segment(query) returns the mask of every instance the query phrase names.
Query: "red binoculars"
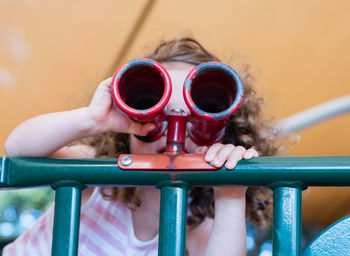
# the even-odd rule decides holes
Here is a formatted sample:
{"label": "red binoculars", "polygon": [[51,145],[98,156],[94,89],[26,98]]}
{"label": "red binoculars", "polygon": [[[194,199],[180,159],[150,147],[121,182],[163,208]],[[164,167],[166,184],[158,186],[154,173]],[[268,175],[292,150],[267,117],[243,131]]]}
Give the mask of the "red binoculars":
{"label": "red binoculars", "polygon": [[[184,124],[191,139],[198,144],[203,145],[209,145],[219,141],[224,137],[225,131],[225,126],[229,117],[237,110],[243,99],[243,86],[241,80],[236,72],[232,68],[225,64],[217,62],[207,62],[197,66],[191,70],[184,81],[183,94],[184,99],[191,113],[185,113],[180,110],[172,110],[185,118]],[[170,98],[172,90],[171,80],[168,73],[164,67],[156,61],[149,59],[134,59],[121,66],[116,72],[113,78],[111,87],[113,100],[120,109],[136,121],[144,123],[148,122],[152,122],[156,124],[156,128],[145,137],[136,136],[143,141],[153,141],[159,139],[167,129],[173,129],[168,125],[167,118],[170,113],[164,109]]]}

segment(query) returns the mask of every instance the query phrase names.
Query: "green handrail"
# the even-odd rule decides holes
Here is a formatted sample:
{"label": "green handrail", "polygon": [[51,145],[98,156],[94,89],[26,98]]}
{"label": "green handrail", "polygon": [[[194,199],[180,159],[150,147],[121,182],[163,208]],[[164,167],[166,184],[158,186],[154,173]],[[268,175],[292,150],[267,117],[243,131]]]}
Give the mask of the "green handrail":
{"label": "green handrail", "polygon": [[186,182],[194,186],[201,185],[206,186],[229,185],[268,186],[279,181],[285,181],[300,182],[307,186],[350,186],[350,156],[339,156],[337,157],[261,157],[248,160],[241,160],[232,172],[224,168],[214,171],[163,172],[149,171],[126,171],[119,168],[116,159],[64,159],[16,158],[1,158],[0,165],[1,169],[0,180],[0,186],[15,187],[24,187],[50,185],[57,181],[64,180],[75,180],[87,185],[123,185],[154,186],[164,180],[177,180]]}
{"label": "green handrail", "polygon": [[[76,227],[79,223],[80,197],[84,185],[139,186],[157,186],[161,191],[161,208],[159,241],[166,244],[159,246],[159,255],[176,256],[185,254],[185,232],[187,203],[187,189],[192,186],[224,186],[235,185],[258,186],[270,186],[274,192],[274,210],[273,255],[300,255],[301,205],[301,191],[308,186],[350,186],[350,157],[261,157],[248,160],[241,160],[233,171],[224,168],[214,171],[179,171],[175,172],[161,171],[147,171],[121,170],[117,165],[117,159],[49,159],[1,158],[0,165],[0,186],[9,187],[25,187],[51,185],[56,189],[56,208],[65,205],[67,201],[71,202],[69,207],[65,210],[55,211],[55,224],[58,217],[60,228],[54,225],[53,248],[61,248],[52,251],[52,255],[77,255],[77,242]],[[64,214],[74,217],[73,226],[70,218],[63,218]],[[175,203],[181,207],[175,207],[167,202]]]}

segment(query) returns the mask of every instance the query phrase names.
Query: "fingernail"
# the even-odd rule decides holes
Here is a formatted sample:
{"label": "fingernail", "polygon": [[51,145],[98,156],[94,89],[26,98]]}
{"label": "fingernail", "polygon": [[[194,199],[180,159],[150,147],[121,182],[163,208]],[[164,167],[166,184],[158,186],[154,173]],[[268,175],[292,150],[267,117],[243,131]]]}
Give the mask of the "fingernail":
{"label": "fingernail", "polygon": [[211,162],[213,160],[212,156],[210,156],[206,155],[205,158],[205,159],[207,162]]}
{"label": "fingernail", "polygon": [[230,161],[228,161],[227,163],[226,161],[225,167],[228,169],[232,170],[234,167],[234,163]]}
{"label": "fingernail", "polygon": [[249,159],[253,157],[252,153],[250,152],[246,152],[248,153],[244,154],[243,158],[244,156],[244,159]]}
{"label": "fingernail", "polygon": [[220,167],[221,165],[219,160],[215,160],[214,163],[214,164],[216,167]]}

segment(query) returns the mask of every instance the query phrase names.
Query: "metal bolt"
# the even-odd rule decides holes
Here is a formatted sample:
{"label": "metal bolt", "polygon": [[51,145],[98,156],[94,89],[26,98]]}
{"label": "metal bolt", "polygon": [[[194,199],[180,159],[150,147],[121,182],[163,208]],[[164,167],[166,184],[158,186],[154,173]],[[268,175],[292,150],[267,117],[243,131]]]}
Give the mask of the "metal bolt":
{"label": "metal bolt", "polygon": [[186,112],[182,109],[178,108],[174,109],[172,109],[171,112],[178,113],[182,113]]}
{"label": "metal bolt", "polygon": [[128,156],[126,156],[122,158],[120,162],[123,166],[128,166],[132,164],[133,162],[133,161],[132,157]]}

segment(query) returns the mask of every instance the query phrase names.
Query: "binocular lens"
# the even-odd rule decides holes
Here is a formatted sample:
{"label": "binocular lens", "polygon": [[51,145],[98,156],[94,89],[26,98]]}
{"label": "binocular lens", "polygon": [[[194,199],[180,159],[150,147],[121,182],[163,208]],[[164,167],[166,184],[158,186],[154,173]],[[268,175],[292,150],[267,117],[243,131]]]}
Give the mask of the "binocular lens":
{"label": "binocular lens", "polygon": [[223,70],[215,69],[209,69],[203,71],[197,75],[196,79],[193,80],[191,87],[191,97],[196,106],[203,111],[210,113],[218,113],[226,110],[232,105],[237,93],[235,80],[233,78],[231,74],[229,74]]}
{"label": "binocular lens", "polygon": [[122,77],[119,83],[119,89],[120,95],[123,101],[129,106],[135,109],[143,110],[148,109],[156,105],[161,99],[164,93],[164,81],[159,71],[154,68],[150,66],[144,65],[137,65],[139,66],[134,66],[128,69]]}

